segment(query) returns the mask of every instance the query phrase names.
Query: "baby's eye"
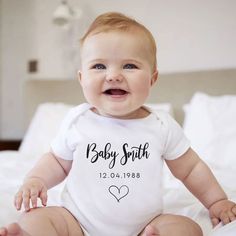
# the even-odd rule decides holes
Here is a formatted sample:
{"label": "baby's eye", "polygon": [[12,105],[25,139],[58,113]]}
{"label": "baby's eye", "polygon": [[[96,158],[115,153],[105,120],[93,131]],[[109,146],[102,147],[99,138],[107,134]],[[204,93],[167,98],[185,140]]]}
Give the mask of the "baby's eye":
{"label": "baby's eye", "polygon": [[105,65],[101,64],[96,64],[92,66],[92,69],[102,70],[106,69]]}
{"label": "baby's eye", "polygon": [[134,64],[125,64],[123,68],[126,69],[138,69],[138,67]]}

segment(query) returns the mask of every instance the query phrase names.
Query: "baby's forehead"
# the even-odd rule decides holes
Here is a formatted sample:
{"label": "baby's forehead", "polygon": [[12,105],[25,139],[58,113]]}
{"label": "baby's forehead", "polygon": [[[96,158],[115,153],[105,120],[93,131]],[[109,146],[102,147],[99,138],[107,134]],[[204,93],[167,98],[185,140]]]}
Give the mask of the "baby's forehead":
{"label": "baby's forehead", "polygon": [[[124,55],[124,52],[128,53],[132,52],[132,53],[144,55],[149,56],[151,50],[150,49],[150,45],[147,38],[142,34],[136,34],[130,31],[123,31],[112,30],[108,31],[104,31],[89,35],[88,36],[84,41],[84,42],[80,51],[83,55],[99,53],[107,53],[111,51],[115,53],[116,55],[120,55],[121,51]],[[117,48],[119,48],[118,52]]]}

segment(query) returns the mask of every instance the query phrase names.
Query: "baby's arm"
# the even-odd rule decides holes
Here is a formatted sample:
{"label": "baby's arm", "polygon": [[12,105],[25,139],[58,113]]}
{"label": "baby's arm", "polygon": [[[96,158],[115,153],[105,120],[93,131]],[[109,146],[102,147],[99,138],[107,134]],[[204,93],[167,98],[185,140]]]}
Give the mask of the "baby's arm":
{"label": "baby's arm", "polygon": [[15,197],[15,205],[18,210],[20,210],[23,203],[26,212],[30,209],[30,201],[33,207],[37,207],[37,198],[40,198],[43,205],[46,205],[47,201],[47,190],[63,181],[68,174],[72,165],[72,161],[64,160],[55,156],[52,152],[48,152],[42,156],[42,157],[38,162],[31,170],[27,175],[22,186],[20,188]]}
{"label": "baby's arm", "polygon": [[186,153],[176,160],[166,161],[167,164],[174,176],[181,180],[184,184],[203,204],[210,211],[210,215],[213,225],[215,225],[221,221],[226,224],[236,219],[236,204],[228,200],[227,196],[221,187],[209,168],[198,156],[194,151],[190,148]]}

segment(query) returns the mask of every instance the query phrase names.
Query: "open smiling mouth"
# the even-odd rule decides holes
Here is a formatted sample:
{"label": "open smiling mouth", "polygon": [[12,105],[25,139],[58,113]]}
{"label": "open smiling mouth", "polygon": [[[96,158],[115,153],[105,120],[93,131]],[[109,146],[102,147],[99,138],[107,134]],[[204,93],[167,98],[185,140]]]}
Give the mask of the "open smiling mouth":
{"label": "open smiling mouth", "polygon": [[120,89],[108,89],[103,92],[105,95],[118,96],[122,96],[128,94],[128,92],[124,90]]}

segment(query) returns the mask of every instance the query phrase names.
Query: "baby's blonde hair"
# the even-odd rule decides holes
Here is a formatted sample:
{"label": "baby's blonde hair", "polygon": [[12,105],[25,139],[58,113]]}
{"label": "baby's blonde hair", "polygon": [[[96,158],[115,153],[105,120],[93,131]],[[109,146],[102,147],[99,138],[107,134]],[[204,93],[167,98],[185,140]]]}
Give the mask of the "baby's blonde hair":
{"label": "baby's blonde hair", "polygon": [[152,67],[155,72],[157,64],[156,59],[156,45],[155,40],[153,36],[149,30],[143,25],[135,20],[123,14],[116,12],[109,12],[100,15],[94,20],[84,35],[80,40],[80,44],[82,48],[84,42],[89,36],[103,32],[116,31],[121,31],[126,32],[137,29],[144,33],[149,42],[150,53],[151,55]]}

